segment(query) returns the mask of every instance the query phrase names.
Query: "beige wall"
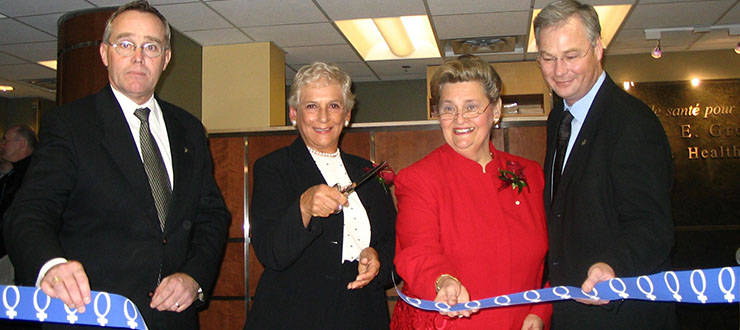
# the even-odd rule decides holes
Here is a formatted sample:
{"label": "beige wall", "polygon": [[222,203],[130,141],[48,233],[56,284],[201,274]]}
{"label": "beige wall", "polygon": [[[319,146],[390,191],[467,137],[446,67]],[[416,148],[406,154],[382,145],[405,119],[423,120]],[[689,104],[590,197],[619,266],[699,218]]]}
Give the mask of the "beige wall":
{"label": "beige wall", "polygon": [[268,42],[203,47],[203,69],[202,99],[203,105],[202,120],[209,132],[242,130],[246,128],[281,126],[285,124],[285,77],[284,52],[273,44]]}
{"label": "beige wall", "polygon": [[184,109],[198,118],[202,118],[202,47],[198,44],[188,38],[178,31],[173,30],[171,44],[173,54],[170,63],[162,75],[157,87],[156,92],[159,97]]}

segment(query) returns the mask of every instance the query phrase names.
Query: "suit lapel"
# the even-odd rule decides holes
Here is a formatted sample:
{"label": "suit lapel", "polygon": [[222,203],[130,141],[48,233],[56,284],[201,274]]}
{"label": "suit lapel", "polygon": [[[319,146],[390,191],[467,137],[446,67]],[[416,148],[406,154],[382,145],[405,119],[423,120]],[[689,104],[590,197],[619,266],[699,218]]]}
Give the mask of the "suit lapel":
{"label": "suit lapel", "polygon": [[102,144],[126,180],[134,190],[135,194],[140,201],[138,205],[146,205],[145,203],[153,203],[149,185],[145,171],[130,129],[120,106],[114,96],[110,86],[108,86],[96,95],[96,119],[101,132],[101,140]]}
{"label": "suit lapel", "polygon": [[588,113],[574,144],[569,156],[561,177],[557,196],[562,196],[562,190],[566,188],[577,171],[581,162],[583,162],[593,144],[592,141],[601,125],[600,121],[604,113],[610,109],[610,102],[612,91],[616,86],[611,79],[607,75],[592,103]]}
{"label": "suit lapel", "polygon": [[185,193],[189,190],[185,188],[191,186],[187,183],[192,179],[192,171],[194,166],[192,146],[188,144],[186,129],[179,120],[175,117],[174,110],[171,105],[157,98],[158,104],[162,110],[168,136],[172,158],[173,174],[174,178],[173,185],[173,195],[168,212],[167,221],[177,219],[176,212],[182,208],[177,205],[181,205],[180,201],[186,198]]}
{"label": "suit lapel", "polygon": [[557,136],[558,126],[563,113],[563,106],[562,102],[560,102],[554,106],[548,117],[547,126],[547,136],[546,157],[544,165],[545,177],[544,199],[546,210],[547,212],[551,203],[552,197],[551,188],[552,190],[552,178],[554,163],[553,165],[554,159]]}

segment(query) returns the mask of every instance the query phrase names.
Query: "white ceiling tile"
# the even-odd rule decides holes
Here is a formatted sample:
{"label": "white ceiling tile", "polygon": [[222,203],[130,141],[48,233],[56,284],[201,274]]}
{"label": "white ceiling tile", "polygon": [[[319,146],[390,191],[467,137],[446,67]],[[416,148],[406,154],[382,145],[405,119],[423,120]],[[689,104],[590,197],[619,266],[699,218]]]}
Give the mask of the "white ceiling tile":
{"label": "white ceiling tile", "polygon": [[331,63],[348,62],[354,62],[360,60],[359,56],[357,55],[349,45],[332,45],[328,46],[293,47],[285,47],[286,57],[286,63],[292,65],[298,63],[310,63],[319,60]]}
{"label": "white ceiling tile", "polygon": [[738,2],[716,23],[719,24],[739,24],[740,22],[740,2]]}
{"label": "white ceiling tile", "polygon": [[354,0],[350,1],[344,0],[317,0],[318,4],[327,14],[333,20],[341,20],[363,18],[393,17],[398,16],[425,15],[426,11],[422,0],[406,0],[402,1],[394,0],[375,0],[371,1],[363,0]]}
{"label": "white ceiling tile", "polygon": [[529,10],[531,4],[527,1],[495,0],[482,1],[476,0],[460,0],[456,1],[442,0],[427,0],[431,14],[433,15],[456,14],[477,13],[514,11]]}
{"label": "white ceiling tile", "polygon": [[[618,39],[613,40],[608,50],[608,54],[616,54],[620,52],[624,49],[630,49],[636,52],[649,52],[657,45],[657,40],[649,40],[645,39],[644,29],[623,29],[620,33]],[[667,49],[678,50],[682,49],[685,50],[701,36],[701,34],[696,34],[690,31],[676,31],[672,32],[661,32],[661,48],[665,50]]]}
{"label": "white ceiling tile", "polygon": [[19,57],[23,58],[29,61],[33,62],[51,60],[57,60],[57,42],[52,41],[50,42],[45,42],[31,43],[8,45],[0,45],[0,51]]}
{"label": "white ceiling tile", "polygon": [[343,44],[347,43],[330,23],[310,23],[308,24],[282,25],[243,28],[241,29],[256,41],[272,41],[281,47],[288,47],[318,45]]}
{"label": "white ceiling tile", "polygon": [[507,62],[522,61],[525,59],[525,55],[526,54],[523,53],[519,54],[504,54],[488,55],[484,55],[480,56],[484,61],[489,62]]}
{"label": "white ceiling tile", "polygon": [[172,25],[177,27],[181,31],[207,30],[216,29],[229,28],[233,26],[202,3],[189,3],[187,4],[178,4],[157,6],[157,8],[167,19]]}
{"label": "white ceiling tile", "polygon": [[[588,4],[593,6],[606,5],[629,4],[634,4],[636,0],[580,0],[580,2],[584,4]],[[535,0],[534,8],[539,9],[543,8],[555,0]]]}
{"label": "white ceiling tile", "polygon": [[426,79],[426,73],[422,74],[418,74],[417,73],[413,74],[391,75],[383,75],[381,76],[381,80],[385,81],[400,80],[415,80]]}
{"label": "white ceiling tile", "polygon": [[188,31],[184,33],[190,38],[203,46],[207,46],[231,44],[246,43],[253,42],[238,29],[219,29],[215,30]]}
{"label": "white ceiling tile", "polygon": [[352,77],[357,76],[369,76],[374,74],[364,62],[348,62],[344,63],[334,63]]}
{"label": "white ceiling tile", "polygon": [[327,21],[325,17],[311,1],[299,0],[282,0],[278,2],[271,0],[254,0],[246,1],[231,0],[227,1],[208,2],[208,5],[214,9],[238,27],[245,27],[271,25],[291,24],[325,22]]}
{"label": "white ceiling tile", "polygon": [[21,17],[17,19],[36,28],[46,32],[52,35],[57,36],[58,30],[57,22],[62,15],[65,15],[62,13],[56,13],[54,14]]}
{"label": "white ceiling tile", "polygon": [[[426,69],[428,66],[439,65],[442,63],[442,58],[436,59],[425,59],[403,60],[381,61],[372,61],[368,63],[378,75],[383,76],[394,75],[398,76],[403,75],[426,74]],[[409,66],[409,69],[403,68],[403,66]]]}
{"label": "white ceiling tile", "polygon": [[4,31],[0,35],[0,44],[19,43],[27,42],[46,41],[55,40],[55,37],[43,32],[11,19],[0,19],[0,31]]}
{"label": "white ceiling tile", "polygon": [[[0,66],[4,65],[15,64],[24,64],[28,62],[20,58],[4,53],[0,52]],[[1,47],[0,51],[2,51]]]}
{"label": "white ceiling tile", "polygon": [[469,38],[474,37],[501,36],[526,35],[528,31],[529,11],[516,11],[518,12],[495,13],[473,14],[434,16],[432,17],[437,33],[439,39]]}
{"label": "white ceiling tile", "polygon": [[56,77],[56,71],[47,68],[36,64],[21,64],[17,65],[12,65],[0,66],[0,78],[14,80],[43,79]]}
{"label": "white ceiling tile", "polygon": [[52,13],[63,13],[76,10],[95,7],[83,0],[65,0],[61,1],[51,0],[5,0],[0,2],[0,12],[10,17],[45,14]]}
{"label": "white ceiling tile", "polygon": [[691,26],[705,24],[710,24],[716,21],[728,10],[735,0],[722,0],[718,1],[685,2],[677,3],[651,4],[641,4],[636,7],[625,24],[623,28],[651,28],[685,26]]}
{"label": "white ceiling tile", "polygon": [[[130,0],[86,0],[100,7],[117,7],[130,2]],[[184,3],[191,2],[195,2],[198,0],[149,0],[150,3],[155,6],[163,4]]]}
{"label": "white ceiling tile", "polygon": [[[710,32],[702,34],[700,38],[696,42],[691,45],[691,50],[705,50],[722,48],[725,45],[737,45],[740,40],[740,35],[729,35],[726,30],[713,30]],[[727,47],[728,50],[732,51],[733,47]],[[738,56],[738,60],[740,65],[740,56]]]}

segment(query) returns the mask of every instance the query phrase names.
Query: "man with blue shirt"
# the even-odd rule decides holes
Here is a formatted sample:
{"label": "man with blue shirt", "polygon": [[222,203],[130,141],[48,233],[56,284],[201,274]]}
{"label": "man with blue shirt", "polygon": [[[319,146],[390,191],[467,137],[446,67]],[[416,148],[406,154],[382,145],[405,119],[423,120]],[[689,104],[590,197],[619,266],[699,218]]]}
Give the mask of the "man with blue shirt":
{"label": "man with blue shirt", "polygon": [[[547,150],[545,166],[546,183],[544,198],[547,217],[550,249],[548,257],[549,279],[552,286],[568,285],[581,287],[588,293],[596,283],[618,276],[628,277],[659,272],[670,268],[670,255],[674,238],[670,202],[670,192],[673,180],[673,168],[670,150],[665,133],[658,119],[647,106],[618,87],[602,69],[603,47],[598,16],[593,7],[570,0],[551,2],[534,20],[539,65],[544,78],[555,93],[564,99],[562,103],[556,102],[548,118]],[[566,301],[553,304],[552,329],[676,329],[674,304],[628,300],[614,302],[600,301]]]}

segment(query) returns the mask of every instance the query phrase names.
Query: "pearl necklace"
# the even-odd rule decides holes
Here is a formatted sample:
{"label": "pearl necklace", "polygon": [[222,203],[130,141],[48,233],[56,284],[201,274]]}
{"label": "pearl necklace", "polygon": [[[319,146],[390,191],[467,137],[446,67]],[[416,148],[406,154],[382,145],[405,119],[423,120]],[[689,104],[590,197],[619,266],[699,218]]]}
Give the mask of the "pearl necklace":
{"label": "pearl necklace", "polygon": [[307,147],[308,149],[310,153],[311,153],[318,156],[325,157],[335,158],[339,156],[340,152],[341,151],[337,148],[336,152],[330,153],[321,152],[312,148],[308,146]]}

